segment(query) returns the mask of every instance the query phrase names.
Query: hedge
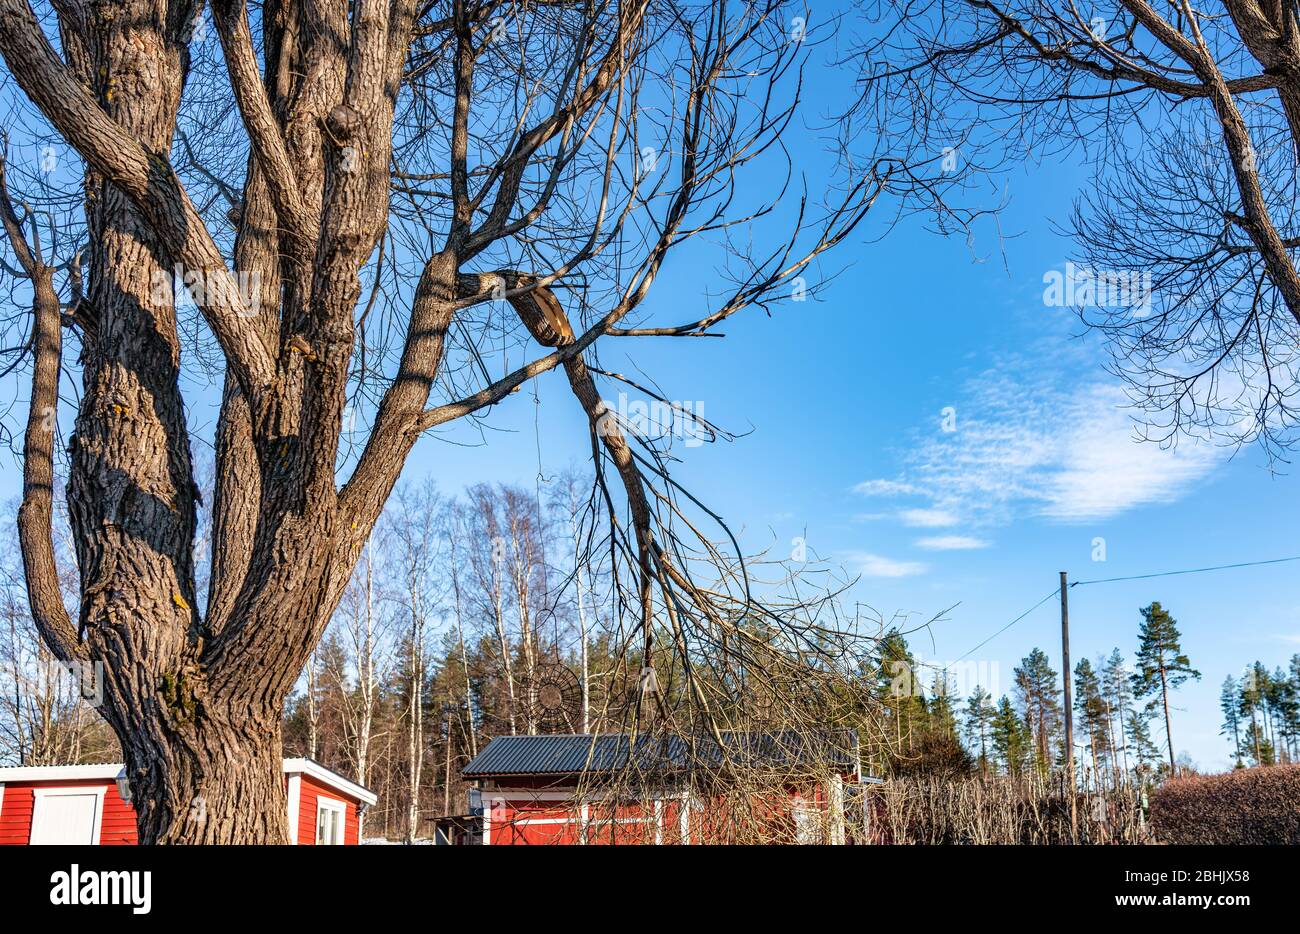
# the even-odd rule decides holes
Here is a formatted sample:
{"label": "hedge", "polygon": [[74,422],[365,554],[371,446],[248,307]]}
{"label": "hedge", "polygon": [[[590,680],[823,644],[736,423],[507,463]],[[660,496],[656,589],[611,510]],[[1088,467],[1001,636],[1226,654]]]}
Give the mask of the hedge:
{"label": "hedge", "polygon": [[1300,764],[1241,769],[1220,775],[1183,777],[1168,781],[1152,793],[1150,801],[1150,818],[1155,835],[1160,842],[1174,844],[1300,844]]}

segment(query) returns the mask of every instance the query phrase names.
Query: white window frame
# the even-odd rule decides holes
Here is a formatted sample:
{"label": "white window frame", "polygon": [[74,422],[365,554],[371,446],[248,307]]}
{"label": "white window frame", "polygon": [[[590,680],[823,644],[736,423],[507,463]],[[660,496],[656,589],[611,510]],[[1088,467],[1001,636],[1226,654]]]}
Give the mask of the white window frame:
{"label": "white window frame", "polygon": [[48,798],[57,797],[94,795],[97,799],[92,828],[91,845],[99,845],[101,841],[102,821],[107,788],[103,786],[63,786],[48,788],[33,788],[34,797],[29,842],[37,837],[37,829],[41,826],[42,810],[42,802]]}
{"label": "white window frame", "polygon": [[333,845],[344,845],[346,833],[346,802],[319,794],[317,798],[316,816],[315,845],[326,845],[320,839],[320,833],[321,815],[323,811],[338,813],[338,839]]}

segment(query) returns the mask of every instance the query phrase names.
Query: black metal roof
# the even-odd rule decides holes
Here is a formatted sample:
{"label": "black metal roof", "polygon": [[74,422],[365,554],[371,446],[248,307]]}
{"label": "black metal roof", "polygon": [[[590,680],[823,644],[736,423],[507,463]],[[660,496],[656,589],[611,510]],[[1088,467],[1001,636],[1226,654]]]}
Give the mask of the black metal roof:
{"label": "black metal roof", "polygon": [[722,747],[711,737],[640,734],[633,744],[628,734],[519,735],[495,737],[461,772],[467,778],[530,775],[565,775],[614,772],[630,766],[640,771],[674,772],[731,767],[774,769],[816,764],[849,773],[858,771],[857,735],[855,731],[840,731],[815,734],[781,731],[777,732],[724,732]]}

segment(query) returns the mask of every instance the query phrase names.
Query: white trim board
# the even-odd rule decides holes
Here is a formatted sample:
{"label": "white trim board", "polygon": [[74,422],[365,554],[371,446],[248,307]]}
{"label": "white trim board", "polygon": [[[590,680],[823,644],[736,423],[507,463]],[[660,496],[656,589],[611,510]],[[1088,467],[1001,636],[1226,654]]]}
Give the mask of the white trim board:
{"label": "white trim board", "polygon": [[123,767],[121,763],[61,766],[8,767],[0,768],[0,784],[7,782],[15,783],[37,781],[77,781],[107,779],[115,779]]}
{"label": "white trim board", "polygon": [[284,773],[289,774],[298,773],[305,774],[345,794],[355,798],[367,805],[374,805],[378,799],[377,794],[362,786],[349,780],[314,761],[306,758],[284,759]]}
{"label": "white trim board", "polygon": [[[123,768],[122,763],[105,763],[89,765],[16,767],[0,767],[0,785],[11,782],[114,780]],[[369,805],[377,803],[377,794],[309,759],[303,758],[284,759],[282,770],[285,775],[305,774],[333,789]]]}

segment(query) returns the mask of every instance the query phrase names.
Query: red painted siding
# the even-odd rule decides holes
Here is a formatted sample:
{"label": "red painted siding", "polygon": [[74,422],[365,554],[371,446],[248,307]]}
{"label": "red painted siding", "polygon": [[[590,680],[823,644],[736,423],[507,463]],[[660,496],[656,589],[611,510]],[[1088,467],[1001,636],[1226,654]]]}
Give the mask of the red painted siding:
{"label": "red painted siding", "polygon": [[[569,845],[581,842],[583,819],[573,802],[542,798],[528,798],[522,782],[506,792],[483,791],[491,845]],[[656,806],[651,803],[589,804],[585,816],[587,845],[682,844],[682,805],[678,798],[664,798]],[[755,830],[781,840],[792,840],[796,835],[792,809],[799,808],[825,813],[830,805],[821,787],[794,789],[770,799],[756,798],[750,801],[741,818]],[[690,843],[733,843],[733,822],[727,810],[733,806],[724,798],[702,801],[693,798],[686,820]],[[551,782],[546,787],[548,792],[563,792],[562,786]],[[576,795],[576,786],[566,790]]]}
{"label": "red painted siding", "polygon": [[32,785],[11,783],[5,786],[0,804],[0,845],[25,845],[29,843],[33,804]]}
{"label": "red painted siding", "polygon": [[113,781],[51,781],[6,783],[0,805],[0,845],[27,845],[30,840],[34,803],[33,789],[37,788],[70,787],[105,788],[100,843],[104,845],[135,845],[138,841],[133,807],[121,799]]}
{"label": "red painted siding", "polygon": [[122,800],[116,788],[116,782],[111,782],[105,795],[104,811],[100,841],[101,845],[137,845],[138,841],[136,822],[136,814],[132,805]]}
{"label": "red painted siding", "polygon": [[344,845],[355,845],[359,844],[359,824],[357,803],[343,796],[340,792],[318,782],[304,774],[301,779],[297,841],[300,845],[316,845],[317,811],[318,798],[322,796],[345,804],[344,833]]}
{"label": "red painted siding", "polygon": [[[5,785],[0,803],[0,845],[27,845],[30,841],[34,801],[33,788],[83,786],[93,788],[105,787],[100,839],[101,845],[134,845],[138,843],[135,812],[132,806],[121,798],[117,791],[115,782],[110,780],[54,781],[47,780],[36,782],[10,782]],[[298,834],[298,844],[315,845],[317,799],[321,796],[345,802],[344,832],[344,845],[357,845],[359,841],[358,803],[306,775],[301,775]]]}

